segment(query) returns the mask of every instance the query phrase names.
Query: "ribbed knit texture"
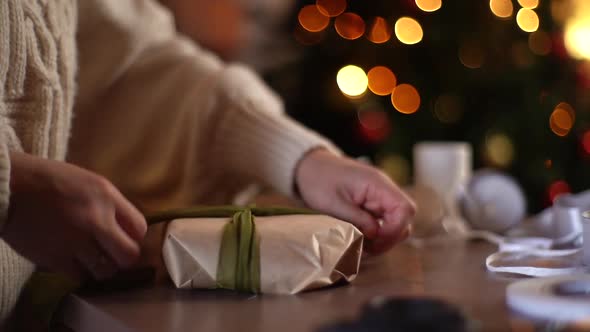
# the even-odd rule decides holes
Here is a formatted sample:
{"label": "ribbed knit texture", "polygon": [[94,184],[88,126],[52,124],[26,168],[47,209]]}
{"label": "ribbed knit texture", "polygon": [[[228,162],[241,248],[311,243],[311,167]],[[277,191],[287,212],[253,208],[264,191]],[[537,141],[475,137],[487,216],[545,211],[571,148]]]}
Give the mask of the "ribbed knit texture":
{"label": "ribbed knit texture", "polygon": [[[70,127],[72,106],[75,91],[74,84],[74,75],[76,68],[75,32],[77,16],[76,2],[72,0],[1,0],[0,5],[0,227],[4,224],[9,203],[9,181],[10,175],[9,150],[23,151],[43,157],[60,160],[65,158]],[[23,286],[31,274],[34,268],[33,264],[13,251],[4,241],[0,240],[0,325],[10,313],[14,306]]]}
{"label": "ribbed knit texture", "polygon": [[[322,147],[337,151],[332,144],[286,117],[280,101],[253,72],[239,65],[226,66],[214,55],[200,48],[176,33],[171,14],[153,0],[0,0],[0,79],[4,79],[0,93],[0,129],[6,140],[2,144],[13,150],[22,150],[44,157],[62,160],[67,153],[67,160],[106,176],[139,208],[158,209],[198,204],[229,203],[232,195],[249,183],[261,182],[292,196],[295,166],[310,149]],[[32,269],[31,265],[0,242],[0,320],[7,316]],[[0,200],[7,181],[9,177],[0,175]],[[0,152],[0,173],[9,167],[8,159],[3,160]],[[6,197],[0,204],[7,207],[8,194],[6,190]],[[71,109],[75,114],[70,132]],[[77,84],[74,88],[74,73],[77,67]]]}

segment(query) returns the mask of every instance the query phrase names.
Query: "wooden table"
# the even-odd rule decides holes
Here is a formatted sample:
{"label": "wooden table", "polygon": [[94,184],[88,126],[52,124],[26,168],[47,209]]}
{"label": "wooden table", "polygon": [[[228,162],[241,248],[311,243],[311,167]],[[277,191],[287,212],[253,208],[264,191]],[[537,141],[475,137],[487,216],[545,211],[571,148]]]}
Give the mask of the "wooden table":
{"label": "wooden table", "polygon": [[363,305],[376,296],[397,296],[404,295],[437,297],[459,306],[468,317],[480,323],[483,331],[533,331],[531,324],[509,312],[505,305],[505,288],[511,280],[487,272],[484,265],[485,257],[496,250],[494,246],[483,242],[466,242],[445,237],[424,242],[419,246],[408,243],[403,243],[385,255],[364,260],[358,278],[350,285],[305,293],[294,296],[252,296],[223,291],[176,290],[170,282],[163,278],[154,285],[132,290],[95,295],[73,295],[68,298],[59,319],[74,331],[84,332],[105,331],[222,331],[300,332],[315,331],[319,327],[343,319],[351,319],[357,316]]}

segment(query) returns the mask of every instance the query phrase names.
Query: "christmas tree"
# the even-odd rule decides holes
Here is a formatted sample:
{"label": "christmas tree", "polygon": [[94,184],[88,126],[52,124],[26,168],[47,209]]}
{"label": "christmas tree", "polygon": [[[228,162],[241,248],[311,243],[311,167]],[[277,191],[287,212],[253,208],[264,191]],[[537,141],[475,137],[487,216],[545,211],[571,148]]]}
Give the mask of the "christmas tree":
{"label": "christmas tree", "polygon": [[535,212],[551,203],[558,193],[590,189],[590,92],[590,44],[590,2],[583,0],[486,0],[472,1],[428,0],[372,1],[318,0],[299,3],[290,31],[304,54],[300,61],[284,67],[268,76],[270,83],[285,97],[288,110],[293,117],[333,139],[348,153],[354,156],[368,156],[398,182],[405,185],[411,178],[411,157],[413,144],[422,141],[467,141],[473,146],[475,168],[496,168],[513,176],[522,187],[527,197],[530,212]]}

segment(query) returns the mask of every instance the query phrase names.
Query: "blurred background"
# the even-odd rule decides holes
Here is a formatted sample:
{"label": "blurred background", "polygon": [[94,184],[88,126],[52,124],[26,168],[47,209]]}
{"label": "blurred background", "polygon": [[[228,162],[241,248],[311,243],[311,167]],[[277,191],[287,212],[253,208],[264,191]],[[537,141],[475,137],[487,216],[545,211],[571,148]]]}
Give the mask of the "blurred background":
{"label": "blurred background", "polygon": [[473,148],[475,168],[494,168],[512,175],[522,187],[527,197],[529,212],[536,212],[549,205],[558,194],[590,189],[590,0],[328,0],[306,1],[278,0],[160,0],[176,14],[178,28],[205,47],[215,51],[227,60],[244,62],[254,67],[284,99],[289,115],[330,138],[351,156],[366,156],[401,185],[411,182],[412,148],[415,143],[426,140],[470,142]]}

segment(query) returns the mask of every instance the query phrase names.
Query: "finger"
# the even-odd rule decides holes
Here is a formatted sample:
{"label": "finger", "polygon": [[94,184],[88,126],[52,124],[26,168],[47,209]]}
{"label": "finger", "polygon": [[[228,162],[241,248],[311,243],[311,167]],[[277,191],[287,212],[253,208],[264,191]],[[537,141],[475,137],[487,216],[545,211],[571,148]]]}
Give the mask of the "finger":
{"label": "finger", "polygon": [[101,230],[97,233],[96,238],[100,246],[116,264],[119,268],[124,269],[131,267],[138,260],[140,253],[140,245],[135,241],[113,220],[111,226]]}
{"label": "finger", "polygon": [[378,228],[378,224],[376,220],[372,215],[360,208],[356,206],[347,204],[343,204],[338,207],[337,211],[334,215],[338,218],[349,222],[356,226],[367,239],[373,239],[377,236]]}
{"label": "finger", "polygon": [[412,216],[413,210],[411,206],[404,206],[402,205],[392,212],[385,213],[382,225],[378,231],[377,238],[366,247],[367,251],[373,254],[381,254],[389,250],[396,244],[404,240],[409,234],[409,229],[408,231],[410,217]]}
{"label": "finger", "polygon": [[115,215],[117,222],[120,226],[131,238],[137,242],[141,242],[143,239],[147,231],[147,224],[144,216],[115,188],[114,192],[116,215]]}

